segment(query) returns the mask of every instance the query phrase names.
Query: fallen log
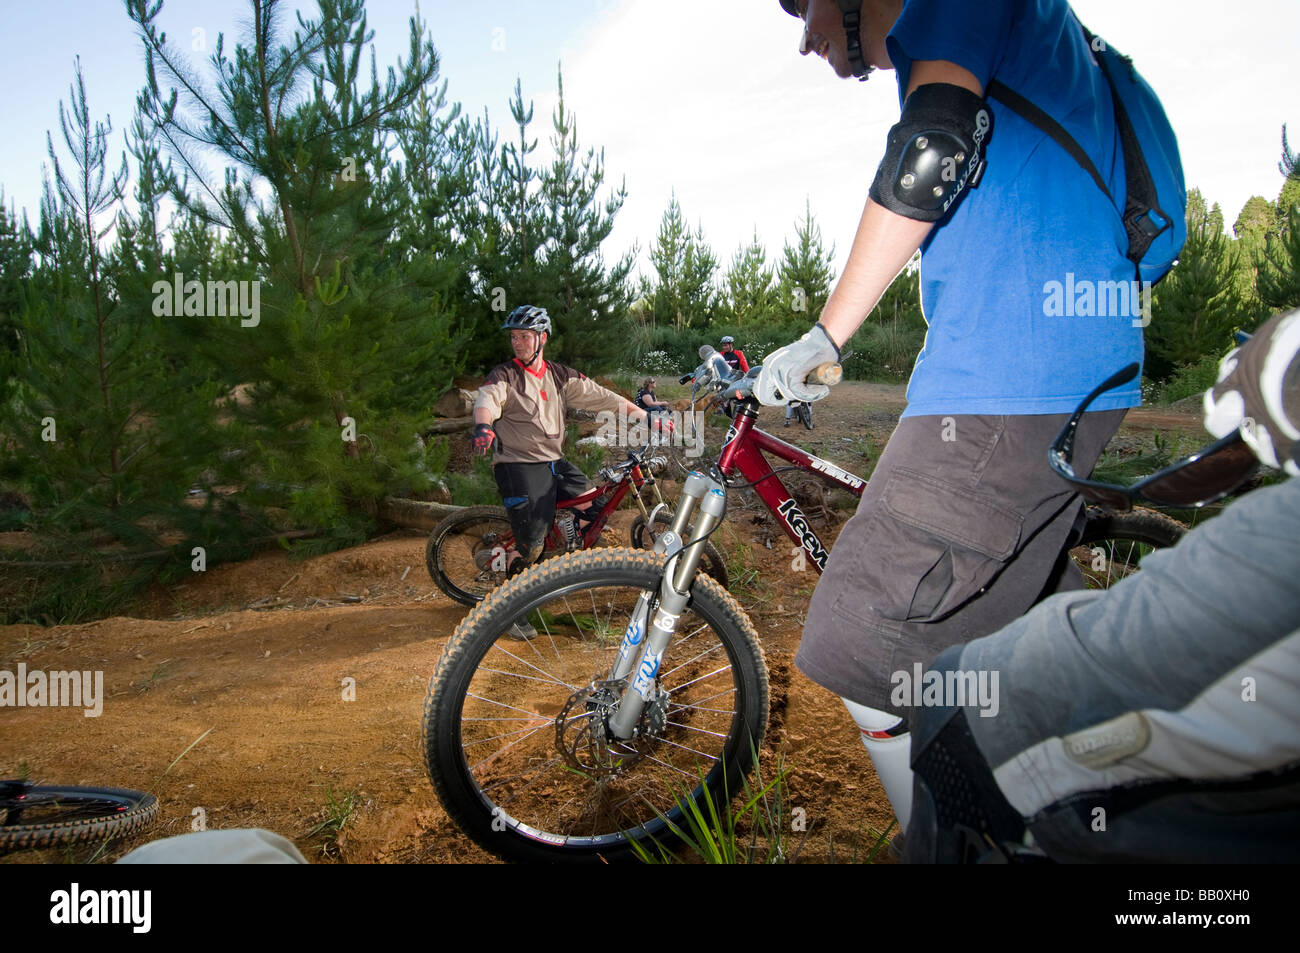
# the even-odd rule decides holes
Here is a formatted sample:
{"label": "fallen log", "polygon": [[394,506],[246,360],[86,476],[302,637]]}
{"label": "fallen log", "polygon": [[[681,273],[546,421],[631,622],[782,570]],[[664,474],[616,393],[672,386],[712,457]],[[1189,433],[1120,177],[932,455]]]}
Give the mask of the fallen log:
{"label": "fallen log", "polygon": [[471,428],[475,424],[472,416],[434,419],[428,422],[421,428],[422,435],[453,433]]}
{"label": "fallen log", "polygon": [[443,518],[463,508],[455,505],[411,500],[388,497],[381,502],[378,513],[380,519],[398,526],[420,530],[432,530]]}

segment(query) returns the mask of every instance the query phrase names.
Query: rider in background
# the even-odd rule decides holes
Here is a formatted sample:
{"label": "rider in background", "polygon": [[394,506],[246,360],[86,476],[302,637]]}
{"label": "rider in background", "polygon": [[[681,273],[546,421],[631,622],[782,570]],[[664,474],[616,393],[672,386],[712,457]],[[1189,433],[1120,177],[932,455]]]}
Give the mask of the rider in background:
{"label": "rider in background", "polygon": [[[911,792],[907,703],[894,701],[893,678],[946,647],[998,630],[1047,594],[1084,584],[1065,550],[1084,505],[1044,462],[1045,449],[1095,383],[1143,356],[1142,330],[1130,315],[1063,317],[1045,307],[1044,288],[1051,282],[1131,282],[1135,271],[1122,250],[1123,226],[1116,209],[1074,158],[1028,121],[984,96],[994,78],[1060,122],[1104,175],[1111,194],[1125,194],[1124,164],[1108,85],[1066,0],[860,0],[779,0],[785,12],[803,19],[800,53],[821,56],[840,78],[864,78],[875,68],[895,71],[900,112],[868,196],[847,263],[817,323],[802,339],[767,356],[754,393],[767,406],[824,396],[825,388],[802,383],[813,366],[833,360],[915,252],[921,250],[921,299],[929,330],[909,383],[907,408],[873,472],[856,514],[842,529],[811,602],[796,665],[810,678],[844,697],[902,826],[908,821]],[[1100,399],[1079,427],[1076,461],[1088,473],[1128,408],[1141,402],[1137,381]]]}
{"label": "rider in background", "polygon": [[[1300,485],[1300,321],[1300,311],[1270,320],[1221,364],[1220,381],[1205,395],[1206,429],[1221,437],[1238,428],[1262,464],[1281,469],[1293,479],[1250,492],[1189,532],[1175,547],[1148,555],[1137,573],[1111,589],[1059,594],[993,635],[942,652],[929,668],[941,678],[960,672],[999,672],[997,714],[987,718],[972,704],[924,708],[915,719],[912,759],[916,774],[914,810],[903,859],[917,862],[1025,859],[1148,863],[1294,862],[1300,859]],[[1230,489],[1212,481],[1228,467],[1201,469],[1205,498]],[[1179,491],[1190,496],[1192,476],[1182,476]]]}
{"label": "rider in background", "polygon": [[[494,475],[518,546],[519,558],[512,560],[507,572],[515,573],[541,555],[549,529],[555,520],[556,501],[575,498],[591,488],[583,472],[562,457],[567,409],[620,412],[630,421],[647,419],[647,412],[569,367],[545,360],[542,353],[551,333],[551,320],[543,308],[526,305],[512,311],[500,329],[509,331],[515,358],[492,369],[478,392],[473,411],[475,424],[470,438],[476,455],[486,455],[494,449]],[[579,528],[569,519],[564,527],[570,548],[575,544]],[[574,510],[578,519],[586,519],[590,506]]]}
{"label": "rider in background", "polygon": [[[743,352],[734,348],[734,338],[728,334],[720,339],[720,354],[733,371],[733,377],[742,374],[748,373],[750,368]],[[734,402],[729,399],[722,403],[721,412],[728,418],[734,417],[735,409]]]}
{"label": "rider in background", "polygon": [[634,403],[639,407],[648,412],[666,412],[671,409],[670,404],[666,401],[658,399],[655,394],[657,383],[656,379],[652,377],[646,377],[643,382],[634,399]]}
{"label": "rider in background", "polygon": [[734,338],[728,335],[722,337],[720,343],[720,353],[723,358],[733,369],[743,374],[749,371],[748,363],[743,352],[734,348]]}

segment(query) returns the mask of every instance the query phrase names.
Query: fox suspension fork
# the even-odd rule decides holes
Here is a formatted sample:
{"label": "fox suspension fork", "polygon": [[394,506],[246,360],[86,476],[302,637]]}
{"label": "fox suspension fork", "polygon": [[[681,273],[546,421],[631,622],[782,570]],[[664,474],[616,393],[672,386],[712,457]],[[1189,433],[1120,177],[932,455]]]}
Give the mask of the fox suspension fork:
{"label": "fox suspension fork", "polygon": [[[671,527],[657,539],[654,550],[669,557],[659,587],[657,608],[647,628],[646,622],[654,592],[647,590],[640,595],[610,675],[610,681],[632,680],[624,687],[619,705],[608,720],[611,736],[625,740],[635,737],[644,707],[651,702],[661,709],[667,703],[657,685],[657,676],[661,660],[678,622],[689,601],[689,591],[704,550],[704,541],[721,519],[725,508],[725,488],[713,478],[693,471],[685,483],[681,501]],[[684,543],[682,537],[697,507],[700,512],[690,539]]]}

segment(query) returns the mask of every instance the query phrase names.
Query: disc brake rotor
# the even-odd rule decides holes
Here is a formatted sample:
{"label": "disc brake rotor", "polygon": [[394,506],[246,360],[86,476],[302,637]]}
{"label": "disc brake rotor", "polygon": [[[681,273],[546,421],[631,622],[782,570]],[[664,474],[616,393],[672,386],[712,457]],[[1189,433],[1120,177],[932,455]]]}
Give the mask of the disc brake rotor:
{"label": "disc brake rotor", "polygon": [[666,726],[669,692],[657,688],[651,699],[646,703],[638,720],[634,737],[626,740],[615,738],[609,734],[608,723],[626,684],[625,680],[596,680],[571,695],[555,719],[557,749],[571,768],[593,777],[613,777],[642,759]]}

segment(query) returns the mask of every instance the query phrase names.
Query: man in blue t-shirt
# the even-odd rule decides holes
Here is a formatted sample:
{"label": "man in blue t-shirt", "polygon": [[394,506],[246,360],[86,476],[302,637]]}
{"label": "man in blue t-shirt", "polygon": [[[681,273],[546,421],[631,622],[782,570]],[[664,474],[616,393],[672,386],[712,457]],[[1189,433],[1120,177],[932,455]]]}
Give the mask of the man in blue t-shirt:
{"label": "man in blue t-shirt", "polygon": [[[1115,195],[1124,195],[1124,169],[1109,88],[1066,0],[861,0],[780,0],[782,8],[805,21],[800,52],[819,54],[843,78],[894,69],[902,115],[890,133],[845,269],[812,331],[768,357],[754,392],[766,404],[823,397],[826,388],[803,385],[807,369],[834,359],[914,252],[921,250],[921,299],[929,330],[909,383],[907,410],[876,466],[857,513],[842,530],[811,602],[797,664],[806,675],[845,697],[903,828],[910,812],[908,708],[921,693],[903,689],[916,670],[945,647],[996,631],[1049,593],[1083,586],[1065,550],[1083,503],[1046,465],[1047,447],[1085,394],[1121,367],[1142,358],[1143,303],[1135,298],[1124,227],[1114,207],[1076,160],[1037,127],[983,95],[994,78],[1039,107],[1077,139]],[[1140,402],[1137,381],[1097,402],[1079,427],[1076,465],[1090,470],[1127,408]]]}

